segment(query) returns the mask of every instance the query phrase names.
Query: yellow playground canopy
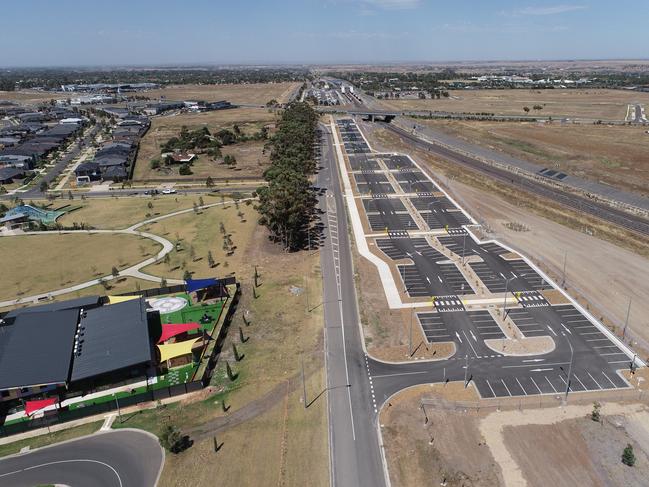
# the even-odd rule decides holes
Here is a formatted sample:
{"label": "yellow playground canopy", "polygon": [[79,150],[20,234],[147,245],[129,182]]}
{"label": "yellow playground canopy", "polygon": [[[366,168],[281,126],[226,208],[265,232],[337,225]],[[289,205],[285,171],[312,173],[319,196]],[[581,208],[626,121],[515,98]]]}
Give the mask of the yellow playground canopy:
{"label": "yellow playground canopy", "polygon": [[156,345],[160,353],[160,360],[161,362],[177,357],[185,355],[191,353],[192,348],[197,341],[202,340],[202,338],[196,338],[196,339],[184,341],[177,343]]}
{"label": "yellow playground canopy", "polygon": [[135,296],[108,296],[109,304],[116,304],[132,300],[139,299],[142,297],[138,295],[133,295]]}

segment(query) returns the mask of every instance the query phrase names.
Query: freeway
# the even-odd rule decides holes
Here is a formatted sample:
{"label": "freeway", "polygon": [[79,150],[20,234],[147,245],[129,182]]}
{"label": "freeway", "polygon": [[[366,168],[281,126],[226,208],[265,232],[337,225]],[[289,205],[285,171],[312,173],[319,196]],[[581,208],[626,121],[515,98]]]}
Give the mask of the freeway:
{"label": "freeway", "polygon": [[121,430],[101,433],[39,449],[29,453],[11,456],[0,460],[0,484],[6,487],[31,487],[35,485],[55,485],[109,487],[151,487],[156,485],[164,460],[164,453],[157,440],[153,435],[137,430]]}

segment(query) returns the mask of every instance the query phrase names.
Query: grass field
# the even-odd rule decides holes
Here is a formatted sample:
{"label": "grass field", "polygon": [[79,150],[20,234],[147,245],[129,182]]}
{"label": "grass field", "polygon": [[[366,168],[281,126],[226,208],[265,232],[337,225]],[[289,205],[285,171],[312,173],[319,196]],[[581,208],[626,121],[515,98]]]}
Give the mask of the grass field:
{"label": "grass field", "polygon": [[[82,200],[77,198],[70,203],[74,206],[82,207],[62,216],[57,221],[63,225],[71,226],[75,223],[83,223],[98,229],[122,229],[144,220],[182,209],[192,208],[194,202],[198,202],[198,196],[177,195],[160,195],[153,197],[134,198],[130,197],[120,198],[97,198]],[[219,196],[203,195],[205,205],[221,201]],[[63,200],[55,202],[52,208],[57,208],[68,202]],[[153,207],[149,209],[149,202]]]}
{"label": "grass field", "polygon": [[[236,123],[245,134],[253,134],[264,126],[273,127],[276,120],[276,114],[263,109],[249,108],[242,108],[193,114],[184,114],[152,118],[151,128],[141,141],[134,173],[134,180],[157,179],[161,178],[184,179],[178,173],[178,167],[171,167],[168,174],[162,170],[152,170],[149,163],[152,159],[160,157],[162,145],[172,137],[178,136],[183,126],[187,126],[190,131],[206,126],[213,134],[222,128],[231,129]],[[206,155],[202,155],[194,162],[192,178],[198,177],[229,178],[235,179],[239,175],[260,177],[268,163],[268,155],[262,154],[263,142],[248,142],[222,148],[222,153],[234,155],[237,159],[237,170],[231,169],[224,165],[210,161]]]}
{"label": "grass field", "polygon": [[[632,92],[621,90],[576,89],[535,90],[522,89],[511,90],[472,90],[450,91],[450,98],[437,100],[378,100],[386,108],[400,110],[423,110],[478,113],[486,112],[501,115],[526,115],[522,107],[527,106],[531,109],[535,105],[540,105],[544,108],[536,113],[541,116],[614,120],[624,120],[628,105],[636,102],[649,104],[649,93]],[[530,115],[534,115],[535,111],[531,110]]]}
{"label": "grass field", "polygon": [[144,92],[143,95],[153,99],[164,96],[169,100],[192,100],[215,101],[226,100],[232,103],[257,104],[265,104],[273,98],[281,103],[287,100],[290,93],[298,87],[300,83],[285,82],[279,83],[239,84],[205,85],[171,85],[161,89]]}
{"label": "grass field", "polygon": [[72,428],[21,440],[3,445],[0,445],[0,458],[9,455],[17,453],[23,448],[28,446],[33,449],[88,435],[98,431],[104,421],[97,421]]}
{"label": "grass field", "polygon": [[[186,270],[193,273],[197,277],[224,276],[230,273],[241,275],[246,267],[246,249],[253,244],[250,239],[259,218],[253,207],[241,202],[238,210],[234,203],[202,210],[198,215],[193,212],[182,214],[145,227],[147,231],[164,237],[173,242],[181,242],[180,249],[171,251],[168,263],[161,261],[144,268],[143,272],[162,277],[181,279]],[[235,248],[230,256],[223,246],[223,235],[219,229],[222,222]],[[209,267],[207,254],[210,250],[217,265],[213,268]],[[244,216],[238,216],[239,210]],[[194,255],[192,259],[192,248]]]}
{"label": "grass field", "polygon": [[150,240],[131,235],[75,234],[49,234],[45,235],[14,236],[0,238],[0,253],[4,260],[2,275],[0,282],[0,299],[7,300],[24,295],[36,294],[72,285],[104,275],[110,274],[113,266],[123,269],[145,259],[159,251],[160,246]]}
{"label": "grass field", "polygon": [[646,161],[649,150],[649,136],[642,127],[571,124],[544,124],[532,123],[449,121],[417,120],[425,124],[473,143],[501,151],[513,156],[528,160],[576,176],[605,183],[625,190],[634,191],[644,195],[649,195],[649,166]]}
{"label": "grass field", "polygon": [[63,99],[69,97],[69,94],[32,91],[24,90],[26,91],[16,91],[10,92],[4,91],[0,91],[0,100],[8,100],[13,102],[31,104],[37,104],[44,101],[48,101],[51,99]]}

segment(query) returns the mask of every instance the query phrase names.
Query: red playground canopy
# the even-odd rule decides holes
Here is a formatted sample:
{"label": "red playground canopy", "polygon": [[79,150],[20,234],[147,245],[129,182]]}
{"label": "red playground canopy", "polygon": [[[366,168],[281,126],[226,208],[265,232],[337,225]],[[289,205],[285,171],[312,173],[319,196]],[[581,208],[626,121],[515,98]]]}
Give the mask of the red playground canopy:
{"label": "red playground canopy", "polygon": [[157,343],[163,343],[167,340],[172,337],[180,334],[184,332],[200,328],[202,326],[198,323],[183,323],[179,324],[162,324],[162,334]]}
{"label": "red playground canopy", "polygon": [[37,411],[45,408],[56,403],[59,400],[56,398],[49,398],[41,400],[25,401],[25,412],[28,416]]}

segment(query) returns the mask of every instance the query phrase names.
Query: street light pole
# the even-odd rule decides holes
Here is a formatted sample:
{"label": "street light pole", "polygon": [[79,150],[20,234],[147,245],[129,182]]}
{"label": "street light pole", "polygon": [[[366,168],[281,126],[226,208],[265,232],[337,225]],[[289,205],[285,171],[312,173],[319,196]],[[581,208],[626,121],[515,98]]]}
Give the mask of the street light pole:
{"label": "street light pole", "polygon": [[412,341],[413,325],[413,321],[414,309],[415,308],[411,307],[410,321],[409,336],[409,356],[412,356]]}
{"label": "street light pole", "polygon": [[564,254],[564,258],[563,267],[562,287],[565,287],[566,275],[567,256],[567,249]]}
{"label": "street light pole", "polygon": [[566,339],[570,347],[571,355],[568,373],[565,395],[565,401],[567,402],[570,385],[571,377],[571,373],[573,361],[574,352],[573,347],[569,339],[566,336]]}
{"label": "street light pole", "polygon": [[468,385],[467,382],[468,376],[469,362],[468,353],[465,357],[466,361],[465,366],[465,374],[464,383],[465,389]]}
{"label": "street light pole", "polygon": [[466,264],[465,263],[465,245],[466,237],[467,233],[464,233],[463,240],[462,257],[462,265]]}
{"label": "street light pole", "polygon": [[508,284],[511,278],[505,278],[505,290],[503,306],[503,320],[505,317],[506,307],[508,288]]}
{"label": "street light pole", "polygon": [[118,416],[120,424],[122,422],[121,419],[121,412],[119,404],[117,395],[116,394],[114,395],[118,412]]}
{"label": "street light pole", "polygon": [[626,315],[625,322],[623,329],[622,339],[624,340],[625,338],[627,328],[630,315],[630,312],[632,299],[630,296],[629,299],[627,311]]}

